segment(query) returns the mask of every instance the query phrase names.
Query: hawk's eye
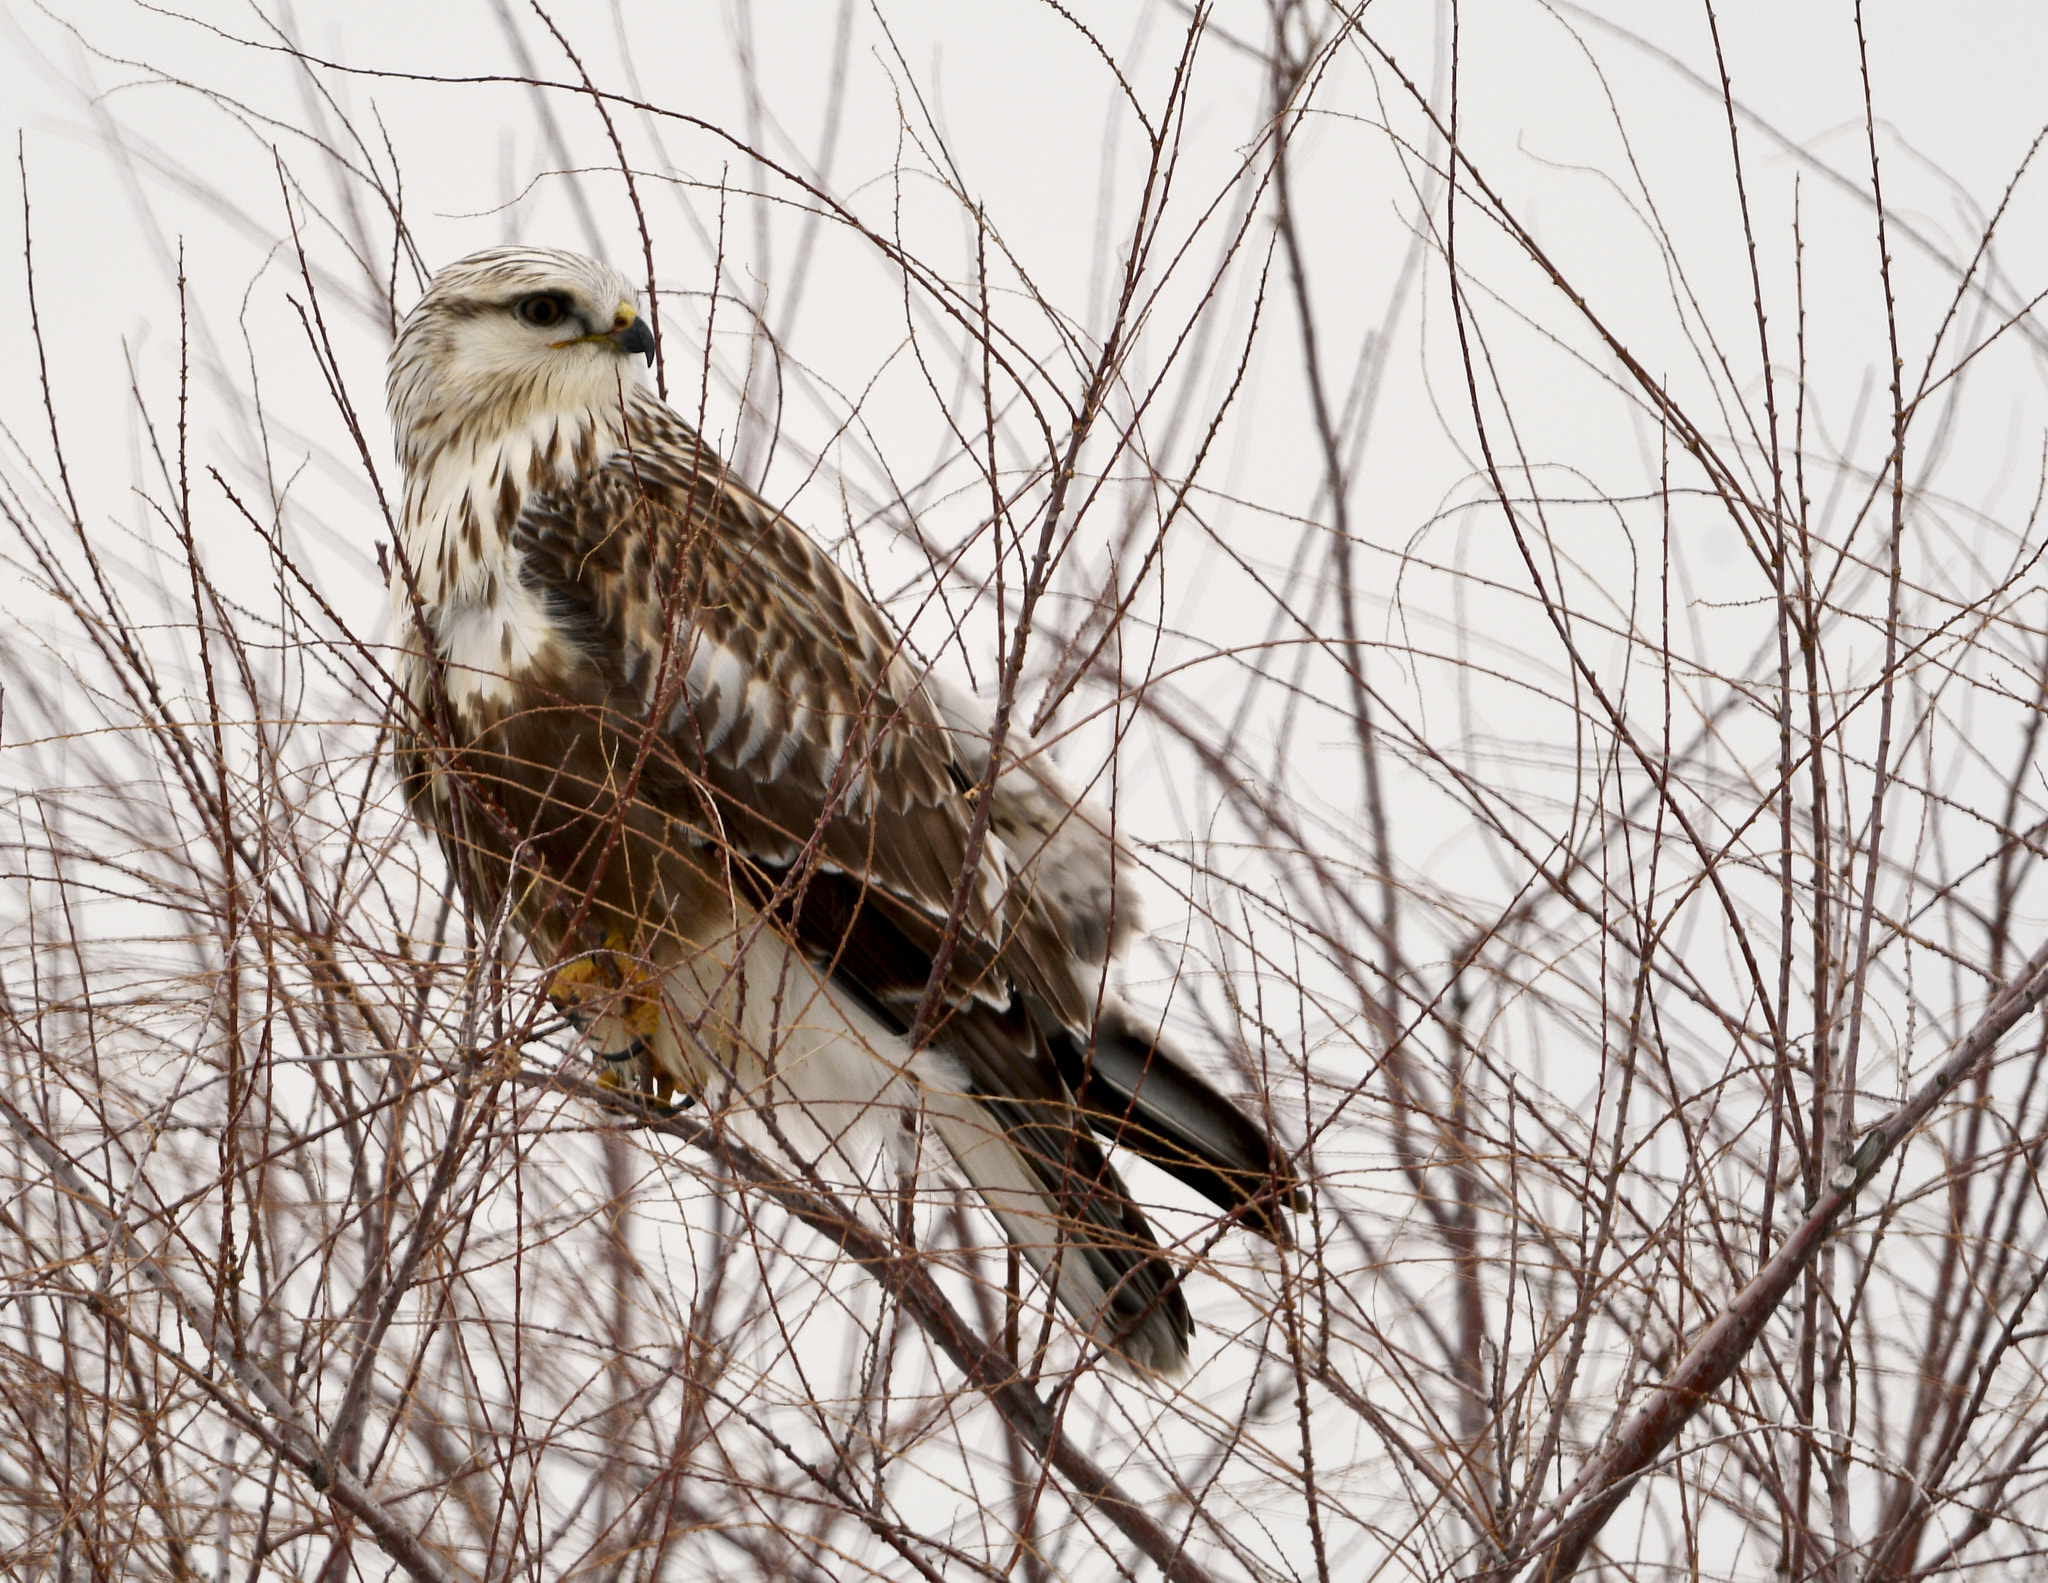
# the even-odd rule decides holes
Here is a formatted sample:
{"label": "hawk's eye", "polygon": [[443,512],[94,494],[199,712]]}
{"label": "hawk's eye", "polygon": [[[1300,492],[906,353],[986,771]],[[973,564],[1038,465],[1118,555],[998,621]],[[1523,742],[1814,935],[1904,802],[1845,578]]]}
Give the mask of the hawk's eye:
{"label": "hawk's eye", "polygon": [[569,315],[568,303],[561,297],[553,294],[537,294],[521,300],[514,308],[515,313],[524,323],[541,328],[550,328],[562,323]]}

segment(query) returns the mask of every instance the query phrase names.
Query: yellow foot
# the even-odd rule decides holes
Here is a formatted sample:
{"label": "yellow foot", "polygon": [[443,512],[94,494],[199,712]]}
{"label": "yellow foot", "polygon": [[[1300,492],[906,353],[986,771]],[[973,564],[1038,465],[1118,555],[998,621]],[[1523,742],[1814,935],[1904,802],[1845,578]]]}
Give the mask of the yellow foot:
{"label": "yellow foot", "polygon": [[603,1017],[622,1025],[629,1039],[651,1039],[659,1026],[661,1004],[658,980],[649,974],[637,954],[629,950],[623,934],[608,930],[603,947],[580,954],[553,971],[548,984],[549,1000],[583,1028]]}
{"label": "yellow foot", "polygon": [[555,969],[549,980],[549,994],[557,1005],[569,1010],[611,996],[627,985],[635,975],[626,940],[618,931],[607,931],[602,948],[579,953]]}

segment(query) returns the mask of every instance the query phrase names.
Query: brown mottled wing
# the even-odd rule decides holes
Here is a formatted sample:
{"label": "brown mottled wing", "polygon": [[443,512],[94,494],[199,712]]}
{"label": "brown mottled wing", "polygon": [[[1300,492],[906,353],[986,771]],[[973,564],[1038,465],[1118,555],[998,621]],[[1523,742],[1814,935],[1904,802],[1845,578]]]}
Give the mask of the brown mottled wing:
{"label": "brown mottled wing", "polygon": [[[516,531],[527,578],[592,665],[603,669],[613,720],[638,724],[660,714],[640,794],[722,860],[747,902],[777,912],[794,939],[886,1025],[907,1031],[925,992],[961,871],[986,748],[941,715],[923,679],[877,612],[808,536],[729,478],[720,459],[664,408],[645,402],[633,411],[633,446],[570,490],[530,500]],[[1277,1215],[1257,1203],[1283,1171],[1267,1138],[1159,1041],[1128,1034],[1122,1018],[1100,1023],[1115,1036],[1096,1040],[1098,998],[1076,963],[1102,961],[1111,923],[1066,903],[1055,863],[1032,861],[1060,841],[1047,818],[1004,819],[1025,805],[1000,786],[995,814],[945,982],[934,1040],[960,1058],[977,1095],[1068,1113],[1078,1092],[1092,1125],[1147,1154],[1269,1234],[1283,1235]],[[1107,1184],[1115,1179],[1084,1132],[1069,1163]]]}
{"label": "brown mottled wing", "polygon": [[[584,653],[608,668],[614,718],[640,722],[661,711],[643,791],[734,861],[737,885],[793,909],[793,890],[852,882],[862,901],[933,952],[965,862],[974,781],[912,664],[878,614],[805,533],[729,480],[718,457],[662,410],[636,411],[635,446],[570,490],[530,501],[516,531],[527,576]],[[1010,980],[1071,1021],[1088,1012],[1051,922],[1014,882],[1013,858],[998,837],[987,844],[964,918],[945,998],[1008,1004]],[[923,997],[925,973],[913,985],[867,976],[862,991],[885,1002]]]}

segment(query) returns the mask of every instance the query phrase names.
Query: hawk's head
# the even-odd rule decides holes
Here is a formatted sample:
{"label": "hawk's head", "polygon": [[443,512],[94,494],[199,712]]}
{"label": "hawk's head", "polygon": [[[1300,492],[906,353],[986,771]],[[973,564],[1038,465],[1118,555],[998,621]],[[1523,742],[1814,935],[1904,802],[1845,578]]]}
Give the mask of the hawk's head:
{"label": "hawk's head", "polygon": [[388,402],[400,457],[410,473],[458,432],[476,444],[530,429],[551,417],[617,409],[634,376],[631,353],[653,359],[654,343],[629,282],[615,270],[595,260],[562,251],[509,245],[480,252],[443,268],[401,325],[389,364]]}

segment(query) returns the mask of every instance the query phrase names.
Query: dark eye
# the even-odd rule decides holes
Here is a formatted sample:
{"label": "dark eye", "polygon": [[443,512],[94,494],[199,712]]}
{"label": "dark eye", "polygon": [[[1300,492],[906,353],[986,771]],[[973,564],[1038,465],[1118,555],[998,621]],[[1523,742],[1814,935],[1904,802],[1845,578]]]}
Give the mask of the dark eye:
{"label": "dark eye", "polygon": [[524,299],[515,305],[514,312],[524,323],[541,328],[549,328],[560,324],[569,314],[568,304],[561,296],[550,294],[538,294]]}

